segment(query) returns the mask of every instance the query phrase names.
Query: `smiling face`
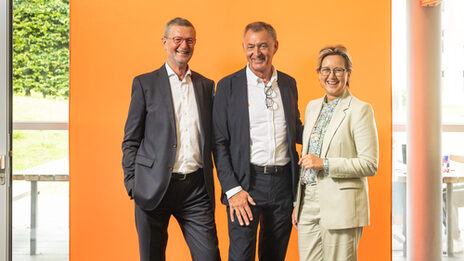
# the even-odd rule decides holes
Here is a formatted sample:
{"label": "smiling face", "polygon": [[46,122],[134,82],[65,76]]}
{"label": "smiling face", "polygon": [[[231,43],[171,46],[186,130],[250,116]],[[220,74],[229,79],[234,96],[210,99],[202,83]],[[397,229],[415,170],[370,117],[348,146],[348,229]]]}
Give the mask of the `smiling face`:
{"label": "smiling face", "polygon": [[277,50],[278,46],[278,42],[273,39],[270,33],[266,30],[262,30],[257,32],[253,32],[252,30],[248,30],[244,36],[243,45],[243,49],[248,61],[250,69],[258,76],[261,78],[265,75],[266,76],[270,76],[272,69],[272,61],[273,57]]}
{"label": "smiling face", "polygon": [[[325,89],[327,97],[327,101],[329,102],[343,95],[345,88],[350,76],[350,71],[347,71],[345,67],[345,60],[342,56],[338,55],[329,55],[322,60],[321,67],[319,71],[319,79],[321,86]],[[329,74],[324,76],[324,71],[328,72],[330,70]]]}
{"label": "smiling face", "polygon": [[[186,26],[173,25],[170,29],[168,35],[162,38],[162,43],[167,53],[167,58],[168,64],[172,67],[186,68],[188,63],[191,58],[193,54],[195,43],[195,38],[196,34],[194,28]],[[180,39],[180,43],[176,43]]]}

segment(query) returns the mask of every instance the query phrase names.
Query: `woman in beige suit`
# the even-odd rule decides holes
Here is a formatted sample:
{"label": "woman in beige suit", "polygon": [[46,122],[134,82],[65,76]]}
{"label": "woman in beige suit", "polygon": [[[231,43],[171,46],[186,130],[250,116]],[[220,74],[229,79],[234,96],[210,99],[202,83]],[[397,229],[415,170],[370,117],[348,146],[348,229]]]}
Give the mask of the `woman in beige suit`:
{"label": "woman in beige suit", "polygon": [[367,103],[363,102],[352,96],[348,88],[352,67],[351,58],[346,48],[342,46],[330,46],[322,49],[319,54],[319,62],[317,70],[321,86],[325,89],[326,94],[322,98],[309,102],[306,109],[302,156],[300,162],[301,168],[300,181],[296,206],[293,213],[293,224],[298,230],[298,236],[300,260],[322,260],[326,261],[339,260],[357,260],[357,249],[363,227],[369,225],[369,209],[367,176],[376,175],[378,162],[378,140],[372,107]]}

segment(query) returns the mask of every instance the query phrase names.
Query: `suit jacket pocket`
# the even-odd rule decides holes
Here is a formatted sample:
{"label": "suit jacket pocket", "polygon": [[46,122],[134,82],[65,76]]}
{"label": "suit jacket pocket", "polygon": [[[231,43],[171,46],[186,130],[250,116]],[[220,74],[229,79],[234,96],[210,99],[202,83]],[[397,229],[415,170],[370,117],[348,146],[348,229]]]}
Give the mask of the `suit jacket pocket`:
{"label": "suit jacket pocket", "polygon": [[154,159],[138,154],[136,157],[135,162],[141,165],[151,168],[153,166],[154,160]]}
{"label": "suit jacket pocket", "polygon": [[340,190],[351,189],[358,189],[362,188],[363,184],[361,180],[358,178],[352,178],[348,179],[334,179],[336,182]]}

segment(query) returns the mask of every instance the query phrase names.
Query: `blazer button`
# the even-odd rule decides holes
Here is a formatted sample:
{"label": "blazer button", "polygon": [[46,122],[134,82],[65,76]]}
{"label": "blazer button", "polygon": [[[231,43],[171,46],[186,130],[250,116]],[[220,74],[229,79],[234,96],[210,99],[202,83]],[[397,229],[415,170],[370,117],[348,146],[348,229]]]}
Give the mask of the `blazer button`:
{"label": "blazer button", "polygon": [[171,167],[170,166],[169,171],[172,171],[174,169]]}
{"label": "blazer button", "polygon": [[173,144],[172,147],[173,148],[177,148],[177,144]]}

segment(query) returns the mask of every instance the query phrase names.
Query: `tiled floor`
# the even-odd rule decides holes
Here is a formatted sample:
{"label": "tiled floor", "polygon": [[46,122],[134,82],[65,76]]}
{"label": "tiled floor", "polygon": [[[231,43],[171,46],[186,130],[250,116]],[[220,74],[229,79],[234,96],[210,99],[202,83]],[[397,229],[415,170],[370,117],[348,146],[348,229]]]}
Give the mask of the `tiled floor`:
{"label": "tiled floor", "polygon": [[[14,183],[13,190],[13,194],[16,199],[13,204],[13,261],[64,261],[69,260],[69,245],[68,241],[69,235],[69,197],[68,182],[39,182],[38,213],[37,244],[37,254],[32,256],[29,254],[30,234],[30,196],[28,193],[30,190],[30,182],[19,181]],[[443,257],[442,261],[464,261],[464,239],[455,243],[455,249],[457,252],[453,258]],[[406,261],[407,259],[403,257],[402,246],[398,239],[393,242],[393,261]],[[464,219],[464,212],[458,215]],[[461,237],[464,237],[464,230],[461,230]],[[461,220],[460,224],[464,224],[464,220]],[[402,230],[399,227],[397,232]]]}
{"label": "tiled floor", "polygon": [[[452,257],[443,256],[441,261],[464,261],[464,256],[460,256]],[[392,260],[395,261],[405,261],[408,259],[404,257],[403,258],[402,253],[399,253],[395,251],[394,250]]]}
{"label": "tiled floor", "polygon": [[[403,247],[404,237],[401,237],[401,233],[402,229],[401,226],[397,226],[393,225],[392,228],[394,234],[393,239],[392,246],[393,250],[392,255],[392,261],[405,261],[408,259],[403,256]],[[442,261],[464,261],[464,240],[460,239],[461,240],[454,241],[454,257],[448,257],[444,251]],[[444,234],[443,236],[442,249],[446,250],[446,238]],[[464,222],[464,213],[460,214],[461,219],[460,223],[463,224]],[[461,239],[464,235],[464,230],[461,230]]]}

